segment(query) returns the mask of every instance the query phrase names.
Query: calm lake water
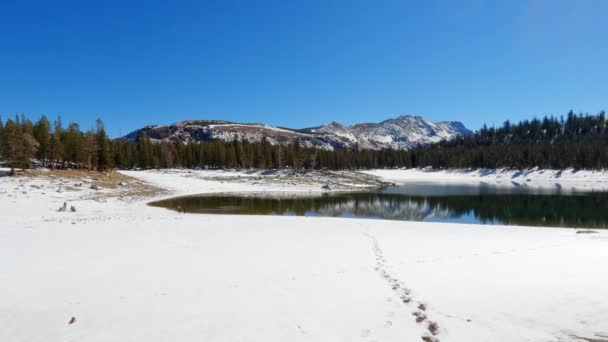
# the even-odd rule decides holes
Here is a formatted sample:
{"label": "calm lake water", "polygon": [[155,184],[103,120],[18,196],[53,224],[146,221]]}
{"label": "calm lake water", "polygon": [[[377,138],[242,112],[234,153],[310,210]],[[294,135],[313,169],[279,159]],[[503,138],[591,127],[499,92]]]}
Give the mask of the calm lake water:
{"label": "calm lake water", "polygon": [[243,195],[239,194],[219,194],[181,197],[150,203],[152,205],[190,213],[224,214],[288,215],[386,219],[395,220],[466,223],[605,228],[608,226],[608,192],[565,192],[560,188],[536,190],[525,187],[504,188],[486,185],[473,186],[465,185],[444,185],[417,183],[372,192],[346,193],[290,197],[284,194]]}

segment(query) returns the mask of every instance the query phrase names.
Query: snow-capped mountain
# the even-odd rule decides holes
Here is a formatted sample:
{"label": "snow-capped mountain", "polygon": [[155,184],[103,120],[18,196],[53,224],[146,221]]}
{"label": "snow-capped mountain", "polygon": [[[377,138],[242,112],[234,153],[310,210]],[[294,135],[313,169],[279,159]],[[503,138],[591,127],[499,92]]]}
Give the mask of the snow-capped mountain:
{"label": "snow-capped mountain", "polygon": [[323,126],[303,129],[293,129],[278,127],[255,123],[239,123],[217,120],[191,120],[179,122],[168,126],[148,126],[130,133],[123,138],[130,141],[137,141],[144,133],[153,141],[179,140],[184,142],[195,141],[207,141],[215,139],[226,141],[240,140],[251,142],[258,142],[265,138],[270,144],[289,144],[297,139],[304,146],[321,148],[331,150],[338,148],[350,148],[356,146],[367,149],[393,148],[398,149],[409,149],[420,144],[427,144],[453,138],[459,135],[468,135],[473,133],[460,122],[443,122],[433,123],[419,116],[401,116],[396,118],[383,121],[379,123],[364,123],[346,126],[333,122]]}
{"label": "snow-capped mountain", "polygon": [[388,147],[398,149],[409,149],[420,144],[427,144],[451,139],[458,135],[468,135],[473,133],[458,121],[433,123],[419,116],[401,116],[396,118],[383,121],[379,123],[363,123],[350,126],[344,126],[334,122],[327,125],[316,128],[308,129],[314,133],[318,133],[333,134],[342,138],[357,144],[362,148],[373,149],[379,149]]}

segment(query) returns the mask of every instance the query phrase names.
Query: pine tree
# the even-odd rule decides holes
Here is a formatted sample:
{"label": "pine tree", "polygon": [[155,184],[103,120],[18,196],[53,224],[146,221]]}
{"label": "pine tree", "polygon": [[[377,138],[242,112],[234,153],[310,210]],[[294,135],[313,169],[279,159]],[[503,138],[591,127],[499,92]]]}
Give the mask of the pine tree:
{"label": "pine tree", "polygon": [[176,166],[175,159],[175,155],[174,148],[173,144],[169,143],[162,143],[161,150],[162,157],[161,160],[161,166],[167,168],[173,168]]}
{"label": "pine tree", "polygon": [[11,174],[14,174],[14,169],[17,167],[23,167],[23,163],[25,158],[25,152],[24,147],[25,145],[22,127],[15,122],[9,119],[6,124],[3,130],[2,153],[6,158],[11,169]]}
{"label": "pine tree", "polygon": [[65,158],[69,161],[74,164],[76,168],[80,168],[84,161],[84,145],[83,136],[77,123],[70,123],[68,127],[67,131],[64,136],[64,142]]}
{"label": "pine tree", "polygon": [[97,145],[98,169],[100,172],[105,171],[112,167],[112,158],[111,154],[110,143],[106,134],[105,130],[104,125],[101,119],[97,119],[97,123],[96,140]]}
{"label": "pine tree", "polygon": [[93,131],[89,130],[86,134],[84,141],[84,146],[83,148],[85,160],[85,166],[89,172],[95,167],[98,159],[97,154],[98,149],[97,140]]}
{"label": "pine tree", "polygon": [[33,125],[32,121],[28,119],[24,113],[22,113],[21,116],[20,124],[22,128],[22,130],[24,134],[27,133],[31,135],[33,135]]}
{"label": "pine tree", "polygon": [[42,162],[43,165],[46,165],[46,161],[48,156],[50,141],[50,123],[44,114],[36,123],[33,130],[34,137],[39,144],[37,156]]}
{"label": "pine tree", "polygon": [[7,157],[4,155],[3,147],[5,130],[4,126],[4,122],[1,116],[0,117],[0,160]]}
{"label": "pine tree", "polygon": [[151,143],[146,133],[143,132],[139,139],[137,149],[138,163],[139,167],[144,168],[144,169],[149,168],[153,166],[153,159],[152,152]]}
{"label": "pine tree", "polygon": [[55,168],[55,163],[60,162],[63,167],[64,155],[64,149],[63,145],[61,141],[62,131],[61,120],[59,117],[54,124],[54,130],[50,137],[49,148],[49,157],[51,164],[51,168]]}

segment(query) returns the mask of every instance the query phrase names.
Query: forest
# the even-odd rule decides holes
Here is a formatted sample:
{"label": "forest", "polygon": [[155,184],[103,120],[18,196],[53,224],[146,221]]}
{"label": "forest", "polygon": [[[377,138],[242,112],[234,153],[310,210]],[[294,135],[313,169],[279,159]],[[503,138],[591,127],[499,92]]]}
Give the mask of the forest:
{"label": "forest", "polygon": [[506,121],[501,127],[490,127],[484,126],[472,135],[414,148],[408,151],[391,149],[374,150],[354,148],[348,149],[324,150],[302,146],[298,140],[286,146],[274,145],[265,140],[255,143],[237,140],[229,142],[214,140],[205,142],[153,141],[144,135],[137,142],[108,138],[103,121],[98,118],[95,129],[83,131],[76,122],[63,126],[60,117],[51,123],[45,115],[34,122],[23,115],[5,121],[0,118],[0,159],[13,169],[25,169],[37,166],[62,169],[71,168],[104,171],[114,169],[155,168],[257,168],[330,169],[334,170],[409,167],[454,168],[496,168],[599,169],[608,168],[608,133],[604,111],[596,115],[576,114],[571,111],[564,117],[545,117],[513,123]]}

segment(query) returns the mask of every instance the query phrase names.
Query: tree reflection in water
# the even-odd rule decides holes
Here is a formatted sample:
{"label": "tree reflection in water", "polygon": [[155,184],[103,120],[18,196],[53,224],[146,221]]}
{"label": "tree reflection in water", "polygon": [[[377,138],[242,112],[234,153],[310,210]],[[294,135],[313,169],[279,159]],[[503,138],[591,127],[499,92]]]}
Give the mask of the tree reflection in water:
{"label": "tree reflection in water", "polygon": [[287,197],[283,195],[265,195],[261,196],[225,194],[181,197],[150,203],[152,205],[190,213],[200,213],[270,215],[326,216],[335,217],[375,218],[395,220],[424,221],[471,222],[475,223],[544,226],[585,227],[606,228],[608,221],[608,193],[555,194],[495,193],[484,191],[465,195],[453,194],[442,196],[435,193],[429,196],[389,192],[343,193],[303,197]]}

